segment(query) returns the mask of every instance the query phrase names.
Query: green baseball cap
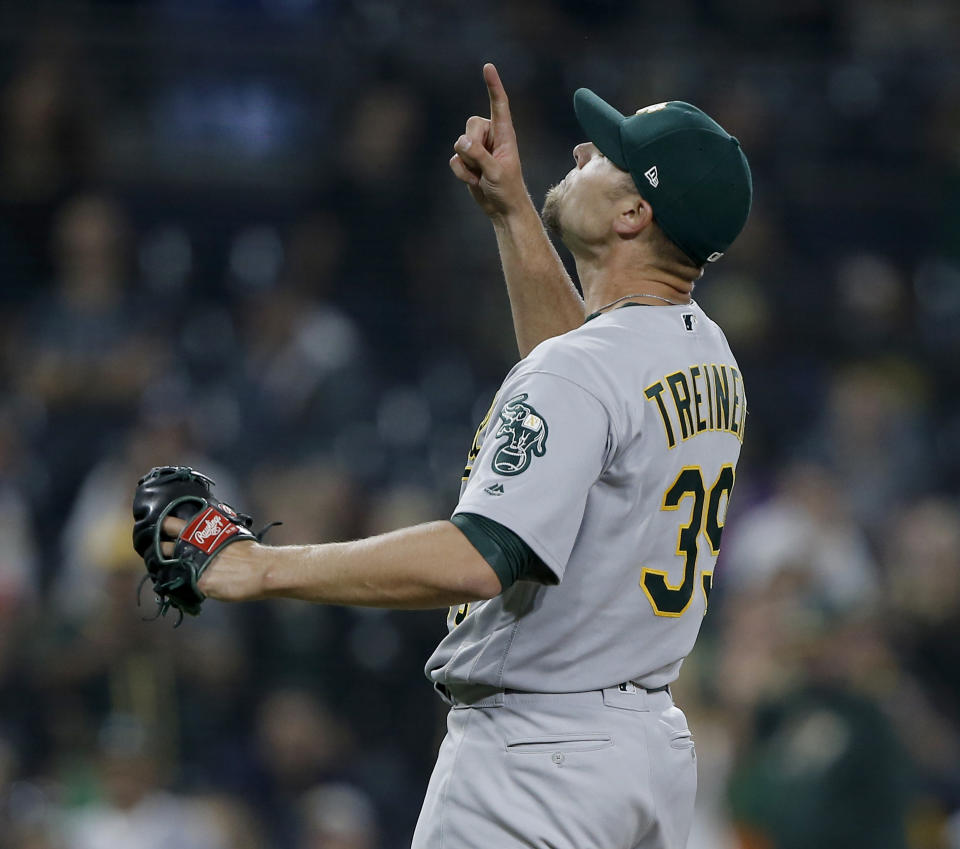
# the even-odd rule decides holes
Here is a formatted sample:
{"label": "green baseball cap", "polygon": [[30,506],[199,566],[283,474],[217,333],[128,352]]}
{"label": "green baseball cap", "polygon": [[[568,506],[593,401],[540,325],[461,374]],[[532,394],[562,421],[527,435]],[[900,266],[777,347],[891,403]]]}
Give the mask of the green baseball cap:
{"label": "green baseball cap", "polygon": [[574,94],[574,108],[580,126],[599,150],[619,168],[630,173],[642,197],[651,204],[656,221],[673,242],[699,265],[719,259],[744,227],[752,204],[752,183],[749,165],[737,139],[697,107],[681,101],[670,101],[645,107],[627,118],[587,88],[580,88]]}

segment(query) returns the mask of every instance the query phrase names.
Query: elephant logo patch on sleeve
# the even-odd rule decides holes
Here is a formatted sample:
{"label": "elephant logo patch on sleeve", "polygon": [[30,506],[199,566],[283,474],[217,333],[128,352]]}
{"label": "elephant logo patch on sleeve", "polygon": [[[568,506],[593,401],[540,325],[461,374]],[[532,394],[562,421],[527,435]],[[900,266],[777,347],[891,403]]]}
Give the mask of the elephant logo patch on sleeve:
{"label": "elephant logo patch on sleeve", "polygon": [[529,466],[534,456],[543,456],[546,452],[546,442],[548,434],[547,423],[532,406],[524,402],[528,397],[528,393],[522,393],[508,400],[499,414],[500,422],[494,438],[507,437],[507,441],[496,449],[492,461],[492,469],[497,473],[503,475],[516,475],[525,471]]}

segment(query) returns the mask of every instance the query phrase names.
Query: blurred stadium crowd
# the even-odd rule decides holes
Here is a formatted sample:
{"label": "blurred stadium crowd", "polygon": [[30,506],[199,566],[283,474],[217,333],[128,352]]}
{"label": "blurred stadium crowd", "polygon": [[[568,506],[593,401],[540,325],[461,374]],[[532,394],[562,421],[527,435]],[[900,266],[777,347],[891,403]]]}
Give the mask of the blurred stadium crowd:
{"label": "blurred stadium crowd", "polygon": [[347,539],[450,514],[473,431],[516,353],[492,235],[445,163],[466,116],[485,110],[480,63],[496,59],[511,97],[529,186],[536,199],[568,170],[576,135],[569,95],[584,84],[624,109],[672,98],[698,103],[739,136],[755,170],[756,206],[744,237],[698,286],[697,299],[726,329],[746,379],[752,413],[705,631],[675,690],[700,743],[701,797],[690,849],[959,849],[960,839],[960,127],[960,17],[952,0],[681,0],[670,4],[541,0],[473,4],[319,0],[92,1],[0,4],[0,846],[16,849],[398,849],[408,844],[441,730],[442,706],[421,676],[421,665],[445,629],[443,612],[397,613],[272,603],[209,607],[176,631],[134,603],[141,568],[130,549],[130,500],[135,479],[155,463],[189,463],[213,475],[222,496],[265,521],[282,518],[274,543]]}

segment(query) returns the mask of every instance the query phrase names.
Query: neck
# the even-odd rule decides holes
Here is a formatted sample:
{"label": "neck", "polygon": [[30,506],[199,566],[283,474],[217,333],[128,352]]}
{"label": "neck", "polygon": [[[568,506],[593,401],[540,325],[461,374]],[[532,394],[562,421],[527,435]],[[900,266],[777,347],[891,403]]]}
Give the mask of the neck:
{"label": "neck", "polygon": [[689,304],[695,283],[648,264],[639,264],[626,269],[615,263],[607,264],[597,261],[597,257],[575,257],[578,274],[583,289],[586,311],[590,314],[619,299],[628,297],[631,302],[665,306],[667,301],[679,304]]}

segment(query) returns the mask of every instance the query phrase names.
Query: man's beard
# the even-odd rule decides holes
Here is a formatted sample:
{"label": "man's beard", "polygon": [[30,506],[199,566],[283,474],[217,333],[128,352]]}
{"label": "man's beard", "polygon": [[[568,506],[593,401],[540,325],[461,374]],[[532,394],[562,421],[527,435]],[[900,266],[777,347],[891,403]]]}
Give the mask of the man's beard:
{"label": "man's beard", "polygon": [[565,186],[562,182],[551,187],[546,194],[540,215],[544,225],[551,234],[562,240],[563,235],[560,220],[560,202]]}

